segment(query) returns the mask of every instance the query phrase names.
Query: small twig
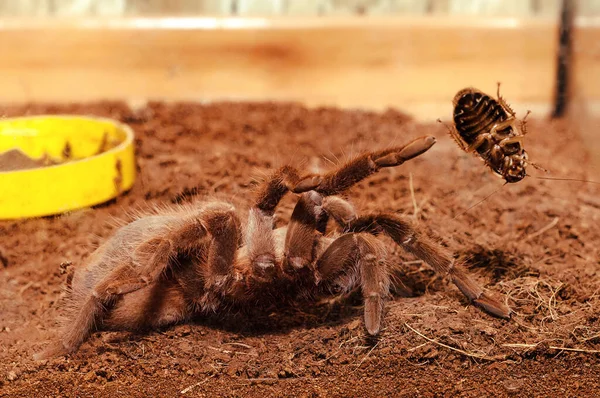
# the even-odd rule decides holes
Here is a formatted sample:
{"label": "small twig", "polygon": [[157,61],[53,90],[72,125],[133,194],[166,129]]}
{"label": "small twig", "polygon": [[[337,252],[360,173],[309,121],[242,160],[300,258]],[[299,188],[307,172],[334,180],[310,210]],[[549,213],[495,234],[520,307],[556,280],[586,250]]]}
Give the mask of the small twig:
{"label": "small twig", "polygon": [[361,366],[364,361],[368,358],[373,351],[379,344],[381,340],[379,340],[369,351],[356,366],[357,369]]}
{"label": "small twig", "polygon": [[225,350],[210,346],[206,346],[206,348],[223,353],[228,354],[236,355],[237,354],[254,356],[258,356],[258,354],[256,353],[251,353],[236,351]]}
{"label": "small twig", "polygon": [[220,349],[215,347],[210,346],[206,346],[206,348],[223,353],[227,354],[231,354],[232,352],[232,351]]}
{"label": "small twig", "polygon": [[223,345],[234,345],[249,349],[250,349],[254,348],[246,344],[235,342],[230,342],[228,343],[223,343]]}
{"label": "small twig", "polygon": [[[590,350],[577,348],[573,348],[556,346],[548,346],[549,349],[565,351],[577,352],[584,353],[600,353],[600,350]],[[521,343],[507,343],[502,345],[503,347],[514,348],[535,348],[542,343],[531,344]]]}
{"label": "small twig", "polygon": [[558,221],[559,221],[559,217],[555,217],[550,223],[538,231],[532,234],[528,235],[525,239],[525,241],[527,241],[536,237],[544,233],[552,228],[557,225]]}
{"label": "small twig", "polygon": [[24,292],[32,286],[33,286],[33,282],[32,281],[28,281],[19,291],[19,296],[22,296]]}
{"label": "small twig", "polygon": [[414,208],[414,212],[413,216],[416,220],[418,215],[419,209],[416,199],[414,190],[412,173],[409,173],[409,185],[411,196],[412,203]]}
{"label": "small twig", "polygon": [[425,343],[419,345],[411,348],[406,351],[410,352],[415,351],[420,348],[429,344],[430,344],[429,342],[425,342]]}
{"label": "small twig", "polygon": [[552,305],[554,302],[554,308],[556,307],[556,296],[563,286],[562,282],[556,289],[552,290],[551,289],[552,293],[548,301],[548,305],[550,313],[552,320],[554,320],[558,319],[558,316],[555,309],[554,310]]}
{"label": "small twig", "polygon": [[600,334],[597,334],[595,335],[581,339],[580,341],[585,342],[598,338],[600,338]]}
{"label": "small twig", "polygon": [[214,376],[210,376],[196,383],[191,385],[180,391],[181,394],[185,394],[195,388],[205,383],[211,378]]}
{"label": "small twig", "polygon": [[465,351],[445,344],[438,342],[438,341],[428,337],[423,334],[409,325],[409,324],[405,322],[404,325],[412,331],[421,337],[428,341],[437,345],[451,350],[459,353],[463,355],[479,359],[494,361],[497,359],[488,356],[484,354],[478,354]]}

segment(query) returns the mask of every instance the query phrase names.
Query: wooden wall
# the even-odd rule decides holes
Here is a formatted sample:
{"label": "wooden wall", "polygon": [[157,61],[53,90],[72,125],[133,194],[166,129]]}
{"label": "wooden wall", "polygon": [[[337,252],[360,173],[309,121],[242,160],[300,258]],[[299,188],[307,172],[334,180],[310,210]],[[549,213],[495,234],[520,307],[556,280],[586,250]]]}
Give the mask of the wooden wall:
{"label": "wooden wall", "polygon": [[[18,103],[34,101],[64,102],[109,99],[137,102],[148,100],[294,100],[308,104],[379,109],[396,106],[427,122],[449,116],[451,99],[458,89],[471,85],[492,93],[498,80],[504,82],[503,91],[519,113],[531,108],[538,116],[551,112],[556,76],[559,0],[0,0],[0,103]],[[576,0],[577,14],[575,33],[572,92],[584,115],[600,115],[600,0]],[[600,125],[592,119],[583,129],[600,162]]]}
{"label": "wooden wall", "polygon": [[[508,16],[520,17],[543,16],[554,16],[558,12],[560,0],[1,0],[0,5],[0,17],[7,16],[147,16],[174,15],[253,16],[269,16],[282,15],[301,16],[332,15],[337,16],[350,15],[455,15]],[[580,15],[600,15],[600,0],[577,0]]]}
{"label": "wooden wall", "polygon": [[[459,88],[470,85],[494,92],[497,80],[504,83],[503,91],[518,109],[530,108],[539,113],[548,113],[552,105],[556,74],[559,0],[149,0],[2,0],[0,4],[0,88],[0,102],[57,101],[84,101],[102,99],[147,100],[218,100],[222,99],[295,100],[309,104],[378,109],[400,107],[423,119],[433,120],[447,110],[449,100]],[[597,114],[600,107],[600,80],[591,77],[600,75],[600,25],[594,15],[600,15],[600,0],[578,0],[579,14],[576,28],[574,89],[579,99]],[[164,16],[180,16],[184,19],[171,19]]]}
{"label": "wooden wall", "polygon": [[[555,77],[555,63],[558,27],[556,20],[523,19],[517,22],[500,18],[388,17],[359,18],[353,17],[241,19],[188,18],[185,22],[161,19],[120,19],[52,21],[2,23],[0,41],[5,55],[0,60],[0,102],[55,101],[83,101],[99,99],[124,99],[134,101],[148,99],[185,100],[252,99],[261,100],[297,100],[308,104],[379,109],[398,107],[432,121],[448,112],[451,99],[459,89],[471,85],[495,93],[496,81],[504,82],[503,93],[514,102],[546,114],[551,107]],[[586,88],[588,94],[598,96],[596,84]],[[583,64],[587,68],[596,68],[591,60]]]}

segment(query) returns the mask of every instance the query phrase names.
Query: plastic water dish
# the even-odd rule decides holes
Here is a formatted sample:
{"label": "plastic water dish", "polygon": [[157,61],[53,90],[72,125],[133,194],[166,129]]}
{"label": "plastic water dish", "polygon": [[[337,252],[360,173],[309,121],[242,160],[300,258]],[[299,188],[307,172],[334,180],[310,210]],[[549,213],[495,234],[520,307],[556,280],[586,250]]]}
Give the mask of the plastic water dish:
{"label": "plastic water dish", "polygon": [[134,135],[130,127],[110,119],[60,115],[0,119],[0,219],[13,219],[53,215],[96,205],[116,197],[133,186],[135,178],[135,163],[133,143]]}

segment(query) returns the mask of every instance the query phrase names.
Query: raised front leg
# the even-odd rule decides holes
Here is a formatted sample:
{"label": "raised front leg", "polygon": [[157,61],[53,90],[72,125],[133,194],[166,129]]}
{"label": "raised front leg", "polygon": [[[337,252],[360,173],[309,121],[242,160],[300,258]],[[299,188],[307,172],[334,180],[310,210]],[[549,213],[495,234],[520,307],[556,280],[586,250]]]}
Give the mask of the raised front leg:
{"label": "raised front leg", "polygon": [[[314,259],[315,233],[323,231],[329,213],[322,214],[323,196],[330,196],[344,191],[385,167],[395,167],[427,151],[435,142],[434,137],[421,137],[403,146],[380,151],[370,152],[356,158],[323,176],[313,191],[303,194],[296,206],[292,215],[287,231],[284,254],[284,272],[290,272],[295,269],[301,269],[313,263]],[[350,211],[341,201],[329,200],[327,205],[334,210],[337,205],[340,211]]]}
{"label": "raised front leg", "polygon": [[430,136],[425,136],[414,140],[406,145],[385,150],[367,153],[352,160],[339,168],[328,173],[323,176],[322,180],[314,190],[325,196],[335,195],[341,193],[361,181],[379,171],[381,168],[398,166],[409,160],[418,156],[430,149],[436,142],[434,137]]}
{"label": "raised front leg", "polygon": [[265,273],[275,269],[275,241],[273,235],[273,213],[277,204],[286,192],[291,191],[297,193],[312,191],[302,195],[292,215],[286,236],[284,266],[284,270],[289,271],[302,268],[314,262],[314,254],[315,232],[324,232],[328,215],[321,212],[322,196],[330,196],[344,191],[385,167],[395,167],[425,152],[435,144],[435,138],[430,136],[418,138],[403,146],[367,153],[322,176],[310,175],[299,177],[296,170],[287,166],[280,169],[266,182],[259,192],[256,204],[250,211],[246,240],[248,251],[248,257],[257,270],[261,270]]}

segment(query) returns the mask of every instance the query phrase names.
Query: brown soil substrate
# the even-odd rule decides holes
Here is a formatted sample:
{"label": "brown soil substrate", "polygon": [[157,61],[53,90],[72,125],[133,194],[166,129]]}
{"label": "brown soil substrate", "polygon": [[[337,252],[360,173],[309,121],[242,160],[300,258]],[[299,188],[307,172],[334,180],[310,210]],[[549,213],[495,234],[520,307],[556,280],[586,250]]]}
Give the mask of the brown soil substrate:
{"label": "brown soil substrate", "polygon": [[[11,107],[3,109],[3,114],[82,113],[116,118],[130,124],[137,133],[136,144],[140,176],[131,191],[106,204],[57,217],[0,222],[0,396],[263,396],[595,396],[600,390],[600,190],[598,185],[528,178],[517,184],[506,185],[479,206],[468,208],[503,184],[478,159],[459,150],[441,125],[419,125],[397,111],[377,113],[331,109],[309,109],[293,104],[151,104],[134,112],[122,104],[105,103],[84,105]],[[361,319],[360,299],[355,296],[336,302],[281,309],[277,312],[256,311],[253,315],[220,316],[145,334],[121,332],[95,333],[76,354],[39,363],[31,359],[55,334],[65,280],[60,264],[69,260],[76,266],[115,228],[114,218],[123,219],[133,210],[168,203],[187,203],[205,195],[220,194],[246,199],[259,178],[272,168],[291,162],[309,171],[322,171],[360,151],[404,143],[423,134],[434,134],[439,142],[426,154],[398,168],[385,170],[355,187],[348,195],[361,211],[394,210],[405,214],[464,258],[478,281],[499,296],[504,295],[516,313],[511,321],[495,319],[468,304],[452,283],[432,273],[429,267],[390,245],[392,261],[402,265],[404,285],[388,304],[384,328],[379,340],[366,338]],[[586,179],[586,154],[582,142],[567,123],[531,120],[526,144],[531,157],[558,176]],[[289,196],[279,212],[280,224],[289,216],[293,198]]]}

